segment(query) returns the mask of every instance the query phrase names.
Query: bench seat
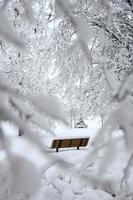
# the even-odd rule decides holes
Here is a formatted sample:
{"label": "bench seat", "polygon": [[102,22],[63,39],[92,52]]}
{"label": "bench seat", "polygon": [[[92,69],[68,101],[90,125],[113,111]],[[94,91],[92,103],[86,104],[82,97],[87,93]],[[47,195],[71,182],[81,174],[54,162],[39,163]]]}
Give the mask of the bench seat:
{"label": "bench seat", "polygon": [[87,146],[89,139],[89,137],[84,138],[84,137],[82,138],[77,138],[61,139],[54,139],[52,142],[51,149],[56,149],[56,152],[58,152],[59,148],[64,148],[77,147],[78,151],[79,149],[79,147],[83,147]]}

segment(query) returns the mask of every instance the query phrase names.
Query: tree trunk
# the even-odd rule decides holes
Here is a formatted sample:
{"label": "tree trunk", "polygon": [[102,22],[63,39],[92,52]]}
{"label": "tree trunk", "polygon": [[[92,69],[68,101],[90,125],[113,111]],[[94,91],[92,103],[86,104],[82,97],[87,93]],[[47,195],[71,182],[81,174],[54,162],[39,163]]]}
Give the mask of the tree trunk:
{"label": "tree trunk", "polygon": [[73,109],[71,109],[70,114],[70,119],[71,121],[70,120],[71,130],[73,127]]}

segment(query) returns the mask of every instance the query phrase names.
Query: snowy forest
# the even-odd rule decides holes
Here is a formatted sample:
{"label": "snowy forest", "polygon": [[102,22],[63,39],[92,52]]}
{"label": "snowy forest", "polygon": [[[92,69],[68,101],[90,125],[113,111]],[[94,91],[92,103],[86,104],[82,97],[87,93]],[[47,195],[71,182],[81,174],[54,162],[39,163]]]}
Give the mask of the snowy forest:
{"label": "snowy forest", "polygon": [[[0,0],[0,102],[0,200],[133,200],[133,0]],[[69,149],[60,147],[64,140],[69,141]],[[79,146],[72,146],[73,140],[81,138]],[[88,138],[87,143],[83,144],[86,137]],[[58,147],[54,144],[59,139]],[[97,118],[100,120],[100,124],[96,123]],[[94,121],[90,128],[89,122]]]}

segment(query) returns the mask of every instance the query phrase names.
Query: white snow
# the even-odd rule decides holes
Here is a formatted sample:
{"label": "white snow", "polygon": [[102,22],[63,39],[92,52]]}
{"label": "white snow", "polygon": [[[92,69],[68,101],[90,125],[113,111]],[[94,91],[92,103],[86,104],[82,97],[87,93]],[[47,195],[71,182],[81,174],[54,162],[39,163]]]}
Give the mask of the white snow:
{"label": "white snow", "polygon": [[[35,194],[30,197],[30,200],[69,200],[73,199],[80,200],[110,200],[114,198],[108,193],[116,194],[119,190],[119,186],[121,179],[123,175],[123,171],[129,157],[128,153],[127,153],[124,145],[121,141],[117,147],[117,153],[114,161],[110,165],[108,169],[101,182],[101,185],[95,188],[83,179],[81,179],[82,175],[78,176],[78,173],[74,174],[71,170],[64,171],[56,164],[50,164],[47,158],[42,154],[31,144],[21,137],[17,136],[18,132],[17,128],[7,123],[3,125],[7,137],[9,141],[9,145],[12,152],[22,156],[28,159],[36,165],[41,172],[41,186],[39,191]],[[42,139],[49,150],[50,155],[54,156],[59,159],[59,158],[66,161],[72,165],[74,170],[79,169],[81,164],[85,158],[90,148],[91,142],[95,136],[97,131],[98,127],[93,128],[89,126],[88,128],[84,129],[79,129],[59,128],[55,129],[55,133],[57,138],[61,138],[84,137],[90,137],[90,142],[87,147],[77,150],[76,148],[60,149],[58,153],[55,152],[55,150],[51,150],[49,145],[50,145],[54,136],[47,136],[41,135]],[[99,156],[96,162],[91,164],[86,170],[86,173],[91,177],[97,178],[97,170],[101,157]],[[4,158],[4,154],[2,150],[0,153],[0,158],[1,162]],[[81,174],[84,173],[82,170]],[[121,132],[117,134],[118,136]]]}

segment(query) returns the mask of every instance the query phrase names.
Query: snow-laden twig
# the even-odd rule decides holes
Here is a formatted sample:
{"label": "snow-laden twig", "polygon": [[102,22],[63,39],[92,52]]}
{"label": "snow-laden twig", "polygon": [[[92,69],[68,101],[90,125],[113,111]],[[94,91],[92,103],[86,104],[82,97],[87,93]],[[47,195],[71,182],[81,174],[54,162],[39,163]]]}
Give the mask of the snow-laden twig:
{"label": "snow-laden twig", "polygon": [[125,168],[123,174],[124,172],[124,175],[121,181],[120,185],[120,189],[122,190],[124,186],[124,183],[127,184],[127,181],[130,175],[130,171],[133,166],[133,153],[132,153]]}
{"label": "snow-laden twig", "polygon": [[131,153],[131,154],[128,161],[123,173],[124,173],[124,174],[121,180],[120,185],[120,189],[118,193],[116,195],[116,200],[125,200],[125,199],[130,197],[133,196],[133,193],[128,193],[128,188],[129,190],[128,185],[129,187],[128,182],[128,178],[130,177],[131,173],[131,169],[133,166],[133,153]]}
{"label": "snow-laden twig", "polygon": [[[89,52],[87,41],[85,42],[84,38],[82,37],[84,37],[81,33],[80,35],[82,27],[79,26],[78,20],[76,20],[76,19],[71,12],[70,8],[67,6],[71,3],[69,2],[66,3],[65,1],[57,0],[56,1],[57,7],[59,7],[59,8],[70,20],[73,26],[77,32],[77,33],[79,37],[79,42],[81,45],[81,47],[86,56],[87,59],[90,64],[91,67],[91,61],[92,59],[90,51]],[[85,26],[84,28],[86,28]]]}

